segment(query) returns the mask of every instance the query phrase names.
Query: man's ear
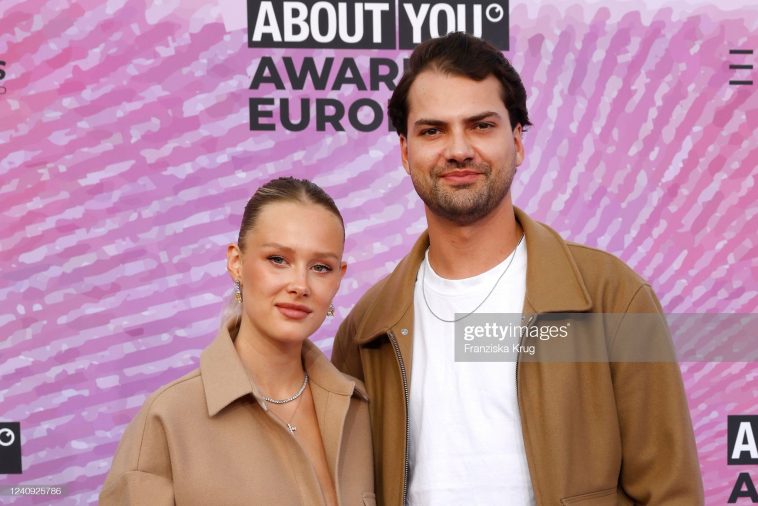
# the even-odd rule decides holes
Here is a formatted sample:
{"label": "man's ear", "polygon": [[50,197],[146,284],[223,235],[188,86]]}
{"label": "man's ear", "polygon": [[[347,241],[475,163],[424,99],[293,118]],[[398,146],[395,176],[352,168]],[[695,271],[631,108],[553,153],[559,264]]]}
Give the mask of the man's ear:
{"label": "man's ear", "polygon": [[408,144],[407,137],[401,134],[399,137],[400,144],[401,158],[403,166],[407,174],[410,174],[408,159]]}
{"label": "man's ear", "polygon": [[232,243],[227,246],[227,270],[233,281],[241,280],[241,252],[237,244]]}
{"label": "man's ear", "polygon": [[522,163],[525,157],[525,153],[524,146],[522,141],[523,129],[521,124],[519,122],[513,130],[514,139],[515,155],[515,165],[518,166]]}

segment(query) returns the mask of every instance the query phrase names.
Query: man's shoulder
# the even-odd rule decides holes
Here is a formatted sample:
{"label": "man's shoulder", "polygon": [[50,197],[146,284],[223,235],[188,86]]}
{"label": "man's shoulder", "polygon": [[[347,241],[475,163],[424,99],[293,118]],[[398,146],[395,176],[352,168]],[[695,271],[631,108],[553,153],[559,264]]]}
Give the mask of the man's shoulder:
{"label": "man's shoulder", "polygon": [[639,292],[646,289],[652,291],[649,283],[621,259],[612,253],[593,247],[568,241],[566,243],[568,250],[578,269],[586,288],[590,295],[595,311],[612,312],[623,311]]}
{"label": "man's shoulder", "polygon": [[616,278],[620,277],[633,282],[641,283],[645,283],[644,279],[619,257],[611,253],[601,249],[570,241],[565,241],[568,248],[578,267],[585,272],[590,273],[601,278]]}
{"label": "man's shoulder", "polygon": [[[535,261],[540,267],[540,271],[544,270],[557,278],[561,278],[564,272],[573,271],[578,274],[581,281],[588,284],[622,283],[638,287],[645,284],[644,280],[622,260],[609,252],[593,247],[571,241],[545,223],[533,219],[520,209],[516,208],[516,215],[527,236],[529,262]],[[565,276],[564,282],[572,281],[573,275]]]}

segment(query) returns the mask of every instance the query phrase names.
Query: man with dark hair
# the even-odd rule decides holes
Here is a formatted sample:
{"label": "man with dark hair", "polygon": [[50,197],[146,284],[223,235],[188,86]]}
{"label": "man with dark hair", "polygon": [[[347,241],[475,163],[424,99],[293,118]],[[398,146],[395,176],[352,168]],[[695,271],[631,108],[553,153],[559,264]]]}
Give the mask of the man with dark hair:
{"label": "man with dark hair", "polygon": [[[702,487],[693,435],[679,370],[675,361],[585,360],[528,360],[523,351],[532,342],[523,336],[516,360],[509,362],[456,362],[454,353],[455,323],[486,313],[518,314],[525,329],[561,314],[619,314],[620,322],[612,333],[586,325],[566,343],[581,347],[583,343],[612,357],[629,348],[629,335],[635,336],[632,345],[671,352],[668,334],[660,332],[661,308],[650,286],[619,260],[608,253],[564,241],[554,230],[531,219],[511,203],[511,181],[524,158],[523,131],[530,124],[521,77],[495,47],[470,35],[456,33],[419,44],[389,103],[389,115],[399,135],[402,163],[425,206],[428,229],[394,271],[365,294],[342,325],[335,339],[332,360],[340,369],[365,381],[370,398],[378,503],[388,505],[419,504],[607,505],[628,504],[702,505]],[[635,314],[653,315],[653,326],[644,326]]]}

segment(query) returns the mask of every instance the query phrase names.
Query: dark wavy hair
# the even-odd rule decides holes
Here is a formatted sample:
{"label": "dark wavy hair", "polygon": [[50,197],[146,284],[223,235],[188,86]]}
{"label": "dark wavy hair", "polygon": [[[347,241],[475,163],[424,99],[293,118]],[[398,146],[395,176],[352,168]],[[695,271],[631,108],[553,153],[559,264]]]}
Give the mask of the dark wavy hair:
{"label": "dark wavy hair", "polygon": [[408,100],[408,93],[417,76],[424,71],[430,69],[446,74],[466,77],[476,81],[482,81],[492,74],[502,85],[502,99],[508,111],[511,128],[520,123],[524,131],[532,124],[529,120],[526,104],[526,91],[519,75],[502,53],[488,42],[474,36],[461,32],[454,32],[442,37],[428,40],[417,46],[412,53],[406,70],[390,98],[388,109],[389,118],[399,135],[407,136]]}

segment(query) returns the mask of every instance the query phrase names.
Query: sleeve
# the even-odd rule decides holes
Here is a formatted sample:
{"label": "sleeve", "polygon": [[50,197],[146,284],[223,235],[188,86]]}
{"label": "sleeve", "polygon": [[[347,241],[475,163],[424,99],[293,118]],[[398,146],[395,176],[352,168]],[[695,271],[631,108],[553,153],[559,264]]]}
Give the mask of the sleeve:
{"label": "sleeve", "polygon": [[355,341],[356,332],[355,317],[356,308],[354,308],[340,326],[335,337],[331,358],[332,363],[341,371],[362,381],[364,380],[363,370],[359,347]]}
{"label": "sleeve", "polygon": [[620,481],[623,491],[637,504],[658,504],[691,506],[704,504],[702,481],[691,421],[680,370],[676,361],[671,339],[660,304],[649,285],[643,285],[634,295],[620,322],[610,347],[621,357],[632,357],[628,352],[631,341],[637,350],[655,350],[653,355],[642,353],[648,360],[638,361],[630,359],[613,362],[611,366],[622,440],[622,461]]}
{"label": "sleeve", "polygon": [[153,506],[174,505],[174,493],[169,452],[165,430],[159,418],[151,413],[147,404],[128,426],[114,457],[112,467],[101,492],[98,504],[107,506],[148,505]]}

